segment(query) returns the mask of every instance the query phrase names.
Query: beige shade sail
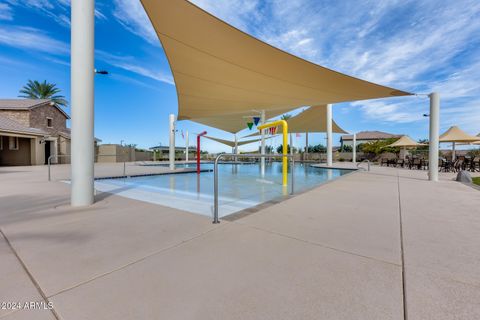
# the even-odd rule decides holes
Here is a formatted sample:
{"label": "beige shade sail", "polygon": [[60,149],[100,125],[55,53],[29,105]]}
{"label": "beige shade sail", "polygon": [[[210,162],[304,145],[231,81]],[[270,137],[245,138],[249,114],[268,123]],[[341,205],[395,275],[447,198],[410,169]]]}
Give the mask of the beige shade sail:
{"label": "beige shade sail", "polygon": [[[248,127],[246,122],[252,122],[253,117],[260,117],[260,113],[254,110],[235,114],[226,114],[219,116],[194,119],[192,121],[232,133],[236,133]],[[290,108],[285,109],[281,109],[267,110],[265,113],[267,119],[269,119],[279,115],[287,112],[291,110]]]}
{"label": "beige shade sail", "polygon": [[[297,115],[287,120],[289,133],[303,133],[307,132],[311,133],[326,132],[327,130],[326,123],[327,105],[320,105],[318,106],[313,106],[303,111]],[[345,134],[349,132],[347,132],[338,126],[336,122],[332,119],[332,133],[338,133]]]}
{"label": "beige shade sail", "polygon": [[409,95],[409,93],[362,80],[317,65],[275,48],[229,25],[185,0],[141,0],[166,53],[176,85],[179,109],[178,120],[192,120],[234,114],[241,114],[253,110],[267,110],[292,109],[303,106]]}
{"label": "beige shade sail", "polygon": [[452,126],[444,133],[439,137],[439,141],[442,142],[457,142],[464,143],[475,142],[480,141],[480,137],[476,136],[473,136],[466,133],[457,126]]}
{"label": "beige shade sail", "polygon": [[385,147],[416,147],[425,146],[428,144],[419,143],[410,138],[409,136],[405,135],[403,136],[393,143]]}
{"label": "beige shade sail", "polygon": [[[326,132],[326,105],[321,105],[317,106],[311,107],[301,112],[297,115],[288,119],[287,120],[289,133],[307,133],[305,132],[313,133]],[[338,126],[338,124],[332,119],[332,132],[335,133],[345,134],[349,132],[347,132]],[[259,131],[251,134],[244,137],[245,138],[260,135]]]}
{"label": "beige shade sail", "polygon": [[[221,143],[228,146],[233,147],[235,146],[235,141],[227,140],[213,137],[207,136],[202,136],[205,138]],[[256,139],[254,140],[242,141],[238,141],[237,144],[237,146],[245,145],[248,144],[261,141],[261,139]]]}

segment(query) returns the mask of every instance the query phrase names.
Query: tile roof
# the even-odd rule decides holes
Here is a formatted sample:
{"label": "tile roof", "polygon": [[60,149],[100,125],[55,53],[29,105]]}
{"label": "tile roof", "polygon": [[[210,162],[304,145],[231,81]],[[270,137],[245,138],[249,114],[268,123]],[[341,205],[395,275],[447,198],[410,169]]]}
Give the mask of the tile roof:
{"label": "tile roof", "polygon": [[40,105],[50,102],[50,100],[48,99],[0,99],[0,109],[9,110],[27,110]]}
{"label": "tile roof", "polygon": [[[402,136],[401,134],[394,134],[378,131],[361,131],[363,132],[358,132],[356,135],[356,139],[359,140],[378,140],[392,138],[398,138]],[[353,140],[353,135],[345,135],[341,136],[342,141],[343,140]]]}
{"label": "tile roof", "polygon": [[24,134],[40,136],[46,136],[49,134],[48,133],[40,129],[27,127],[22,125],[19,123],[9,118],[2,116],[0,116],[0,132],[2,131],[12,133]]}
{"label": "tile roof", "polygon": [[29,110],[36,107],[46,104],[51,103],[55,107],[68,119],[70,119],[69,115],[60,107],[53,103],[52,103],[50,99],[0,99],[0,110]]}

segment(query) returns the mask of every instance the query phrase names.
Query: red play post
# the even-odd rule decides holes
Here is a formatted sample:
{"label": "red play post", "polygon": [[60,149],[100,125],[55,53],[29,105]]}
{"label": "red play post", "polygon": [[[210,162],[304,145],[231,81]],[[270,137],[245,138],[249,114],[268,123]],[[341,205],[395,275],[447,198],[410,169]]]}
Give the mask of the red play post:
{"label": "red play post", "polygon": [[200,137],[206,135],[207,133],[208,132],[204,131],[203,132],[197,135],[197,168],[197,174],[200,174]]}

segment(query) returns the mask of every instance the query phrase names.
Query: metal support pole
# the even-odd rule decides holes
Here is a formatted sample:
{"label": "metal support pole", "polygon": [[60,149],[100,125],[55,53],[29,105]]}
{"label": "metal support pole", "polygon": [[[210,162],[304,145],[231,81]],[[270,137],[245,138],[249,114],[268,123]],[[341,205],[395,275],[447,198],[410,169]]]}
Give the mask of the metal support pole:
{"label": "metal support pole", "polygon": [[71,0],[71,7],[71,152],[72,156],[71,163],[71,206],[85,206],[93,204],[94,200],[94,73],[94,20],[95,0]]}
{"label": "metal support pole", "polygon": [[220,223],[218,215],[218,162],[221,157],[221,155],[216,157],[214,164],[214,218],[213,223],[216,224]]}
{"label": "metal support pole", "polygon": [[291,195],[295,194],[294,193],[294,185],[295,183],[294,181],[295,177],[294,179],[295,161],[294,156],[292,156],[291,159]]}
{"label": "metal support pole", "polygon": [[208,132],[204,131],[203,132],[197,135],[197,156],[196,160],[197,164],[197,174],[200,174],[200,150],[201,152],[200,143],[201,139],[200,141],[201,136],[208,134],[206,133]]}
{"label": "metal support pole", "polygon": [[455,142],[452,142],[452,162],[456,160],[456,146]]}
{"label": "metal support pole", "polygon": [[187,129],[186,134],[186,156],[185,161],[188,162],[189,160],[189,133]]}
{"label": "metal support pole", "polygon": [[[261,148],[260,152],[261,154],[265,154],[265,129],[261,130]],[[261,157],[263,158],[260,159],[261,175],[263,178],[265,175],[265,158]],[[262,125],[265,124],[266,119],[265,110],[262,110],[261,113],[261,123]]]}
{"label": "metal support pole", "polygon": [[332,130],[332,106],[331,104],[327,104],[326,112],[326,116],[327,140],[327,166],[331,167],[333,164],[333,157]]}
{"label": "metal support pole", "polygon": [[238,139],[236,134],[234,134],[234,153],[237,154],[238,154]]}
{"label": "metal support pole", "polygon": [[306,144],[305,150],[305,154],[308,155],[308,130],[306,133],[306,141],[305,146]]}
{"label": "metal support pole", "polygon": [[438,93],[434,92],[429,95],[430,101],[430,115],[429,146],[429,181],[438,181],[438,164],[439,142],[439,138],[440,98]]}
{"label": "metal support pole", "polygon": [[352,155],[352,161],[355,166],[356,164],[356,133],[353,133],[353,138]]}
{"label": "metal support pole", "polygon": [[293,155],[294,153],[293,150],[293,140],[292,133],[290,133],[290,155],[294,156]]}
{"label": "metal support pole", "polygon": [[170,114],[169,119],[169,128],[170,132],[169,137],[169,166],[170,170],[174,170],[175,168],[175,116],[174,114]]}

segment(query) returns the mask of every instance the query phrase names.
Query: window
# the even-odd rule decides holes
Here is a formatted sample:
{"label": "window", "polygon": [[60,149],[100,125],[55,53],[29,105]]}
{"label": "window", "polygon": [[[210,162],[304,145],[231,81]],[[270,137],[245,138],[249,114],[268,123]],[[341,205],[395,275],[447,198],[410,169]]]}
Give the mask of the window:
{"label": "window", "polygon": [[53,119],[51,118],[47,118],[47,127],[52,128],[53,126]]}
{"label": "window", "polygon": [[9,137],[9,150],[18,150],[19,148],[18,141],[18,137]]}

